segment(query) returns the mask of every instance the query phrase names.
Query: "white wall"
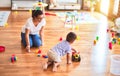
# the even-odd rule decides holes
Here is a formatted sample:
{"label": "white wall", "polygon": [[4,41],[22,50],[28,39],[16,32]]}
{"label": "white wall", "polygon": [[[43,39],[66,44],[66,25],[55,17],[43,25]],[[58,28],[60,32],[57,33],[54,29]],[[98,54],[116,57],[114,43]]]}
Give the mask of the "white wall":
{"label": "white wall", "polygon": [[0,0],[0,7],[11,7],[11,0]]}

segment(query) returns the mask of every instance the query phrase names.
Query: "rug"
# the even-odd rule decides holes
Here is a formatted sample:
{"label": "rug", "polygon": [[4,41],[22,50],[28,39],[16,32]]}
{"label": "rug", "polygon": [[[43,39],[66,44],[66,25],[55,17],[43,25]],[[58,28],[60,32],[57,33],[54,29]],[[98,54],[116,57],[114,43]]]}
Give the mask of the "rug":
{"label": "rug", "polygon": [[0,11],[0,26],[5,26],[5,25],[7,22],[8,18],[10,14],[10,11]]}
{"label": "rug", "polygon": [[[56,12],[57,15],[60,19],[61,20],[64,22],[65,22],[65,26],[67,27],[71,27],[72,25],[70,24],[76,25],[83,24],[95,24],[99,22],[99,20],[98,20],[88,12],[79,12],[81,13],[75,12]],[[75,20],[73,20],[73,16],[75,16]],[[66,19],[66,14],[68,16]],[[74,21],[74,24],[73,23]]]}

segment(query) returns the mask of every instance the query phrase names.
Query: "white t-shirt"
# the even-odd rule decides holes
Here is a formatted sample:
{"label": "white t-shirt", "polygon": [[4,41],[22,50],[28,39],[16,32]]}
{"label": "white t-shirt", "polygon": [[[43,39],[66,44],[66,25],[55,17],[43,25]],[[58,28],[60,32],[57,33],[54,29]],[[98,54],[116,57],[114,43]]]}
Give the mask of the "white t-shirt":
{"label": "white t-shirt", "polygon": [[25,33],[25,29],[29,29],[30,30],[30,34],[34,34],[32,35],[36,34],[39,34],[39,30],[40,31],[42,26],[45,26],[46,22],[45,18],[42,19],[40,23],[36,26],[34,24],[32,20],[32,17],[28,19],[26,23],[22,28],[22,33]]}

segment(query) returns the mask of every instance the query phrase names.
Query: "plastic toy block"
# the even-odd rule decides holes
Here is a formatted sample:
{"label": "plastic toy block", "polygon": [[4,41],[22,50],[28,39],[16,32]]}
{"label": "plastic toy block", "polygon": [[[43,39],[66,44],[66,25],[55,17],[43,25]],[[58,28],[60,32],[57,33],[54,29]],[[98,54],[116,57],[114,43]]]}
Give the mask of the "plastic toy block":
{"label": "plastic toy block", "polygon": [[62,41],[63,40],[61,36],[59,39],[59,41]]}
{"label": "plastic toy block", "polygon": [[112,42],[109,42],[109,49],[112,49]]}
{"label": "plastic toy block", "polygon": [[94,40],[93,44],[94,42],[94,44],[95,46],[97,41],[95,40]]}

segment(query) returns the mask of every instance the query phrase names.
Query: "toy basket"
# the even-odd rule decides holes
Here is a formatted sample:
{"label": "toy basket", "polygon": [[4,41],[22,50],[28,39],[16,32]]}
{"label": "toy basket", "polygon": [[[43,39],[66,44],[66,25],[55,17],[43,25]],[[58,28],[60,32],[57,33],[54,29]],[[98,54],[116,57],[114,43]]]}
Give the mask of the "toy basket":
{"label": "toy basket", "polygon": [[72,61],[75,62],[80,62],[81,60],[81,58],[79,54],[72,54]]}

